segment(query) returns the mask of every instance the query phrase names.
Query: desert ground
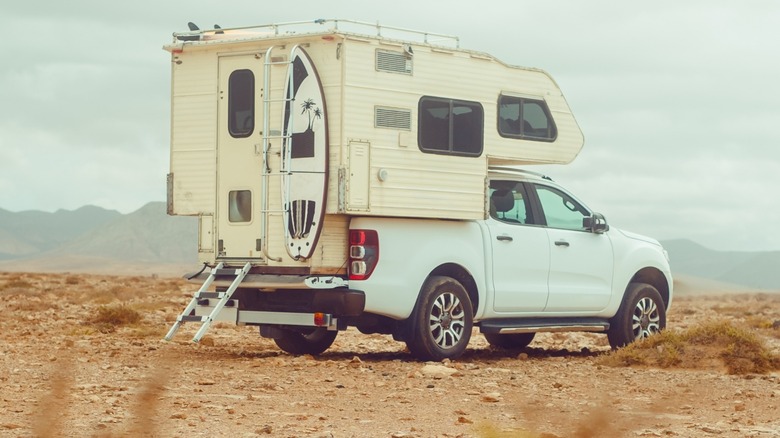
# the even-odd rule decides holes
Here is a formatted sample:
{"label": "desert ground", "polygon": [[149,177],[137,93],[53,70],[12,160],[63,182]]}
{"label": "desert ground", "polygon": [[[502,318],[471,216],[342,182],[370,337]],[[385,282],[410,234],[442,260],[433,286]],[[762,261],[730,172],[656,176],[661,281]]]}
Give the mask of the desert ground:
{"label": "desert ground", "polygon": [[[386,336],[361,334],[352,330],[341,333],[332,348],[319,357],[293,357],[278,350],[272,341],[260,338],[255,328],[216,323],[199,345],[189,342],[197,326],[185,324],[171,343],[160,341],[197,287],[179,279],[144,276],[121,277],[67,274],[0,273],[0,435],[15,437],[40,436],[224,436],[343,437],[780,437],[780,369],[734,372],[713,347],[681,365],[616,365],[604,335],[594,334],[540,334],[528,348],[518,351],[493,350],[476,329],[467,353],[457,360],[423,364],[411,358],[403,345]],[[708,294],[678,294],[669,315],[668,332],[681,332],[713,320],[729,324],[754,334],[776,366],[780,348],[780,294],[721,294],[713,290]]]}

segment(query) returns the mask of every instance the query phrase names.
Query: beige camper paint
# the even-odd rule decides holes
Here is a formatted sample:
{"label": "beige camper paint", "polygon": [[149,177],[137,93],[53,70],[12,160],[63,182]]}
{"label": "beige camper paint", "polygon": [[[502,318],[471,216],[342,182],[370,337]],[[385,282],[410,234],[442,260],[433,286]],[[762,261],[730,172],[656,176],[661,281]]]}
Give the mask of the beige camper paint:
{"label": "beige camper paint", "polygon": [[[293,45],[303,45],[318,70],[326,101],[329,122],[330,162],[325,224],[316,252],[308,260],[294,261],[285,254],[281,210],[279,166],[280,140],[271,138],[268,156],[269,177],[267,231],[269,255],[282,261],[259,259],[256,264],[307,268],[316,273],[346,273],[348,219],[354,215],[460,219],[477,219],[485,217],[485,186],[488,164],[517,165],[572,162],[583,146],[583,136],[555,80],[542,70],[508,65],[485,53],[408,41],[393,41],[378,37],[331,30],[317,33],[286,35],[254,34],[244,31],[233,40],[229,33],[219,40],[176,42],[164,48],[172,53],[172,126],[171,133],[172,213],[182,215],[215,215],[219,204],[217,160],[217,101],[219,57],[243,53],[262,58],[271,45],[273,62],[285,62]],[[484,150],[480,157],[464,157],[423,153],[417,145],[417,108],[422,95],[479,102],[484,110]],[[497,130],[498,97],[503,94],[545,100],[556,123],[558,135],[554,142],[520,140],[501,137]],[[394,116],[409,112],[409,126],[394,128],[376,126],[376,108],[390,109]],[[282,100],[286,65],[270,65],[269,92],[272,100]],[[271,103],[269,126],[271,132],[281,132],[283,102]],[[378,57],[409,60],[397,65],[403,71],[391,72],[378,70]],[[210,246],[201,242],[200,259],[211,264],[218,256],[216,242]],[[248,231],[243,238],[254,245],[257,236]],[[258,119],[254,125],[261,128],[264,124]],[[261,144],[260,133],[253,136]],[[255,108],[263,107],[259,99]]]}

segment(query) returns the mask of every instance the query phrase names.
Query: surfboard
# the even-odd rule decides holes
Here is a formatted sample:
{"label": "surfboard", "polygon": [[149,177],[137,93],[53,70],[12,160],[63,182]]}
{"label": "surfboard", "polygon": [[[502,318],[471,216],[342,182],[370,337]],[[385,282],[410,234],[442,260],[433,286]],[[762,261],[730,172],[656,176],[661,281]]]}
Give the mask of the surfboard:
{"label": "surfboard", "polygon": [[312,255],[321,232],[324,218],[327,189],[329,142],[327,124],[327,114],[322,86],[315,67],[305,50],[296,45],[291,52],[284,93],[286,101],[284,107],[284,137],[281,156],[283,217],[286,249],[291,258],[296,260],[307,259]]}

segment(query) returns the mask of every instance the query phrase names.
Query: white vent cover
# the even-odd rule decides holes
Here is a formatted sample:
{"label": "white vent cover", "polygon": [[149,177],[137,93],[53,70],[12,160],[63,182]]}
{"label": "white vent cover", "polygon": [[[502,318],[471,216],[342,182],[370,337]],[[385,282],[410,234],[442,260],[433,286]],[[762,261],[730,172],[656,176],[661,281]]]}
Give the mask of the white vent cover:
{"label": "white vent cover", "polygon": [[412,58],[404,52],[399,52],[384,50],[376,50],[376,70],[380,71],[411,75],[412,73]]}
{"label": "white vent cover", "polygon": [[400,109],[381,107],[375,107],[375,127],[382,128],[386,128],[404,130],[411,130],[411,111],[407,109]]}

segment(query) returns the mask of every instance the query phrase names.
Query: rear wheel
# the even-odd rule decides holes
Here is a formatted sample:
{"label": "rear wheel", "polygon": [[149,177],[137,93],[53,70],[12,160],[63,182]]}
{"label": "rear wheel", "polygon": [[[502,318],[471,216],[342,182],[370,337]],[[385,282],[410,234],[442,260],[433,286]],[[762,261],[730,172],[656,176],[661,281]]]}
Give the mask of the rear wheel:
{"label": "rear wheel", "polygon": [[283,330],[282,335],[274,340],[279,348],[288,353],[295,355],[300,355],[307,354],[316,355],[320,354],[329,348],[333,343],[338,333],[337,331],[330,331],[324,328],[316,328],[307,333],[289,330]]}
{"label": "rear wheel", "polygon": [[535,337],[535,333],[497,334],[499,333],[482,333],[490,345],[499,348],[511,350],[514,349],[522,349],[529,345]]}
{"label": "rear wheel", "polygon": [[408,348],[415,357],[422,360],[433,360],[437,361],[447,358],[456,358],[463,353],[469,342],[473,325],[473,311],[470,299],[464,287],[457,281],[449,277],[441,276],[432,276],[424,284],[416,307],[410,321],[412,332],[407,344]]}
{"label": "rear wheel", "polygon": [[631,283],[627,289],[621,306],[618,312],[610,321],[610,327],[607,333],[611,348],[619,348],[637,340],[643,339],[658,333],[665,328],[666,320],[665,305],[658,290],[654,286],[644,283]]}

